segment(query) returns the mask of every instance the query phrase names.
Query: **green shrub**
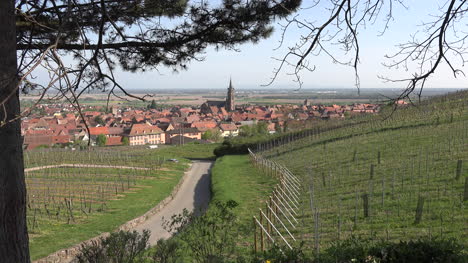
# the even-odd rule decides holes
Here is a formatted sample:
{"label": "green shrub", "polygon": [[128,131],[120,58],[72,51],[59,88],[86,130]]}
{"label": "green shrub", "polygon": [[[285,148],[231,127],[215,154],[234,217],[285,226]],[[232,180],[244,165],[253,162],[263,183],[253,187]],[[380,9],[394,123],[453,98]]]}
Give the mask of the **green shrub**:
{"label": "green shrub", "polygon": [[165,240],[161,239],[160,238],[154,248],[154,252],[151,257],[153,261],[153,262],[164,263],[174,263],[179,262],[180,258],[181,258],[180,251],[181,243],[174,239]]}
{"label": "green shrub", "polygon": [[293,249],[289,249],[289,248],[285,246],[281,247],[275,245],[272,248],[262,252],[258,252],[255,256],[251,261],[253,263],[262,263],[268,261],[272,263],[302,263],[311,262],[311,260],[304,254],[303,249],[303,242],[297,247],[293,247]]}
{"label": "green shrub", "polygon": [[174,233],[178,233],[177,239],[181,241],[185,247],[185,251],[193,260],[193,262],[204,263],[217,262],[215,263],[228,262],[234,255],[234,250],[238,234],[235,230],[238,219],[233,210],[238,204],[231,200],[226,202],[215,201],[209,205],[213,207],[208,213],[198,217],[196,212],[188,212],[185,208],[182,214],[172,216],[171,220],[164,223],[164,228],[169,232]]}
{"label": "green shrub", "polygon": [[148,230],[144,230],[142,234],[135,231],[132,232],[122,231],[111,233],[109,237],[100,239],[99,241],[95,241],[90,244],[82,246],[79,253],[76,258],[79,263],[132,263],[143,262],[144,253],[147,247],[147,243],[150,235]]}
{"label": "green shrub", "polygon": [[413,241],[402,241],[398,243],[390,244],[380,247],[379,246],[371,248],[370,254],[375,256],[377,258],[381,258],[381,262],[442,262],[468,262],[468,255],[463,253],[463,246],[455,241],[454,239],[420,239]]}
{"label": "green shrub", "polygon": [[127,137],[123,137],[122,140],[122,145],[127,146],[129,145],[129,138]]}
{"label": "green shrub", "polygon": [[266,143],[276,137],[272,136],[256,136],[254,137],[240,137],[226,138],[221,145],[215,148],[214,152],[215,156],[220,157],[226,155],[244,154],[248,154],[248,149],[255,149],[259,143]]}
{"label": "green shrub", "polygon": [[218,129],[209,129],[202,134],[201,138],[205,140],[210,140],[215,142],[219,142],[222,140],[221,131]]}
{"label": "green shrub", "polygon": [[38,146],[37,145],[36,149],[45,149],[50,148],[50,145],[43,144]]}
{"label": "green shrub", "polygon": [[106,145],[107,141],[107,137],[103,134],[99,134],[96,139],[96,144],[101,147]]}
{"label": "green shrub", "polygon": [[419,263],[424,263],[428,262],[437,263],[443,263],[447,262],[458,263],[468,262],[468,254],[466,254],[465,248],[458,241],[451,239],[428,238],[408,241],[401,241],[398,243],[394,243],[383,241],[377,242],[356,238],[352,238],[339,242],[337,242],[318,256],[316,260],[323,263],[350,262],[359,262],[400,263],[404,262]]}

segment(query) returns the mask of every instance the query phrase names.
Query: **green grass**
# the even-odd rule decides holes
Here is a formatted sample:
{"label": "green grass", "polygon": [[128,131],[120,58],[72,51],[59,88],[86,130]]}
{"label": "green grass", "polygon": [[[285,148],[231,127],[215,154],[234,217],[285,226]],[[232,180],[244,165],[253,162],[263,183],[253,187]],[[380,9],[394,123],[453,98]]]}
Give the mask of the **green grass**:
{"label": "green grass", "polygon": [[[236,226],[232,230],[233,235],[239,233],[239,238],[236,242],[236,255],[245,255],[249,254],[252,247],[253,239],[253,228],[252,217],[259,214],[258,210],[262,205],[262,201],[267,199],[277,181],[273,178],[265,175],[252,164],[248,155],[227,155],[217,159],[211,171],[211,181],[212,199],[205,216],[210,216],[210,213],[216,211],[213,203],[218,201],[222,203],[233,200],[239,204],[233,211],[236,215],[238,220]],[[183,262],[194,262],[193,256],[189,247],[184,247],[187,245],[183,240],[182,236],[189,232],[185,232],[172,238],[182,247],[179,253]],[[148,255],[152,255],[157,247],[152,247],[147,251]],[[225,244],[228,246],[232,244]]]}
{"label": "green grass", "polygon": [[63,222],[59,223],[51,220],[45,220],[39,224],[38,232],[30,234],[30,255],[33,260],[43,257],[60,249],[68,247],[98,235],[104,232],[112,231],[122,224],[130,220],[143,214],[169,195],[173,188],[179,181],[183,173],[183,169],[169,172],[158,172],[165,175],[166,179],[162,180],[152,179],[143,180],[139,182],[143,187],[124,194],[118,200],[114,200],[107,202],[105,211],[93,213],[87,217],[81,216],[76,223],[67,224]]}
{"label": "green grass", "polygon": [[242,246],[251,246],[253,239],[252,226],[252,217],[259,214],[258,208],[262,207],[262,201],[267,200],[276,182],[274,178],[264,175],[252,165],[248,155],[228,155],[217,159],[212,171],[212,185],[213,201],[218,201],[225,202],[230,200],[234,200],[240,205],[234,209],[240,221],[241,241]]}
{"label": "green grass", "polygon": [[163,146],[162,148],[155,151],[154,154],[159,155],[163,155],[169,157],[180,157],[190,159],[216,159],[212,151],[219,145],[218,143],[206,144],[196,144],[191,143],[180,146]]}
{"label": "green grass", "polygon": [[[100,186],[106,190],[119,180],[120,176],[126,177],[129,169],[91,168],[53,168],[30,172],[27,177],[30,183],[28,186],[30,194],[29,198],[28,220],[30,239],[30,255],[33,260],[41,258],[60,249],[66,248],[105,232],[112,231],[124,223],[143,214],[169,195],[173,188],[179,181],[190,161],[186,158],[212,158],[212,150],[217,145],[198,145],[192,144],[175,147],[163,147],[153,150],[141,147],[128,147],[96,148],[92,151],[67,151],[59,150],[37,151],[28,152],[25,161],[26,167],[32,167],[44,165],[67,163],[110,165],[121,165],[139,167],[158,168],[150,171],[131,171],[132,175],[138,175],[130,189],[120,192],[117,196],[110,194],[111,200],[106,194],[105,205],[101,206],[102,199],[98,191],[93,191]],[[75,222],[67,223],[66,211],[63,204],[59,219],[55,218],[56,208],[51,204],[63,203],[64,196],[73,198]],[[93,212],[86,215],[80,211],[80,196],[83,191],[88,193],[87,201],[93,201]],[[52,216],[47,216],[43,203],[47,203]],[[95,184],[92,189],[84,189],[83,185],[91,183]],[[178,163],[163,161],[171,158],[179,159]],[[32,228],[33,217],[38,223]],[[45,189],[52,188],[46,196]],[[93,192],[97,192],[99,196],[92,196]],[[96,207],[104,207],[103,211]],[[54,196],[52,202],[50,196]],[[37,209],[35,217],[33,213]]]}
{"label": "green grass", "polygon": [[[320,133],[268,151],[263,154],[285,165],[295,174],[301,177],[304,183],[302,227],[300,231],[307,246],[315,246],[314,234],[318,232],[320,247],[326,248],[334,241],[352,236],[359,236],[375,239],[387,239],[391,241],[406,240],[430,236],[453,237],[461,240],[463,244],[467,245],[468,226],[466,222],[468,213],[467,202],[462,200],[465,179],[468,175],[468,91],[456,94],[432,99],[424,102],[418,107],[408,107],[389,115],[389,109],[384,109],[383,113],[364,123]],[[425,199],[421,224],[415,224],[415,212],[419,196]],[[370,217],[364,219],[362,194],[370,195]],[[463,168],[460,180],[455,180],[457,161],[463,160]],[[313,187],[313,199],[314,211],[310,209],[310,187]],[[314,215],[316,210],[319,215],[319,228],[315,228]],[[371,164],[375,167],[373,177],[369,176]],[[380,152],[380,164],[378,158]]]}

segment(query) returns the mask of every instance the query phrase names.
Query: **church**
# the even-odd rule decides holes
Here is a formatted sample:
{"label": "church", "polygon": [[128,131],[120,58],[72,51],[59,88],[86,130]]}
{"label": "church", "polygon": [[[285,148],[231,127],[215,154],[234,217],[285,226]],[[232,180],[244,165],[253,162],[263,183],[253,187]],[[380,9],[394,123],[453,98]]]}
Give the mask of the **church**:
{"label": "church", "polygon": [[201,107],[200,112],[203,114],[217,114],[220,109],[223,108],[228,112],[231,112],[235,110],[235,91],[232,85],[232,80],[230,79],[226,100],[224,101],[208,101],[202,104]]}

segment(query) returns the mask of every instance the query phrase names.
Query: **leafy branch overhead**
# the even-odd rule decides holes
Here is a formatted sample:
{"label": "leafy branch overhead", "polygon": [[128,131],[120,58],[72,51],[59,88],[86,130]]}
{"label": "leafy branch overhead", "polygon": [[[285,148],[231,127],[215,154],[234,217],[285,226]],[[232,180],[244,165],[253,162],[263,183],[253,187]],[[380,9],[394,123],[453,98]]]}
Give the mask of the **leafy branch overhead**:
{"label": "leafy branch overhead", "polygon": [[[75,67],[67,68],[67,73],[74,74],[76,78],[74,89],[84,87],[84,90],[102,87],[96,82],[104,80],[116,84],[112,73],[117,64],[130,71],[153,69],[161,65],[182,69],[186,68],[189,61],[203,59],[199,55],[209,46],[233,49],[239,44],[258,41],[269,36],[272,31],[271,23],[276,18],[284,17],[297,9],[301,2],[300,0],[265,1],[250,1],[234,0],[224,1],[219,6],[213,7],[206,2],[179,0],[107,0],[95,1],[91,0],[79,1],[66,1],[49,0],[45,1],[20,1],[16,7],[17,47],[22,53],[22,59],[19,68],[20,72],[25,72],[39,56],[51,47],[57,51],[65,51],[73,56],[78,62]],[[79,85],[84,77],[88,77],[85,85]],[[58,60],[49,54],[49,59]]]}
{"label": "leafy branch overhead", "polygon": [[[23,93],[34,91],[41,95],[36,104],[2,125],[28,115],[33,108],[45,98],[53,100],[63,99],[73,105],[82,118],[79,99],[82,94],[91,90],[99,90],[107,93],[108,99],[112,96],[123,99],[131,98],[143,100],[151,95],[133,96],[120,84],[114,73],[117,66],[127,71],[142,71],[156,69],[161,66],[169,67],[175,70],[186,69],[189,62],[203,60],[203,52],[208,47],[235,49],[237,45],[248,42],[256,42],[269,36],[273,29],[271,25],[275,19],[285,17],[298,9],[302,0],[256,0],[252,1],[240,0],[226,0],[214,7],[206,1],[170,0],[78,0],[70,1],[63,0],[17,1],[15,10],[16,22],[16,48],[18,52],[18,64],[17,68],[19,84],[7,97],[12,97],[20,88]],[[49,75],[46,84],[36,81],[36,68],[41,68]],[[70,64],[66,61],[73,56],[74,62]],[[124,98],[116,92],[124,93]]]}
{"label": "leafy branch overhead", "polygon": [[[0,167],[6,176],[0,176],[0,183],[10,190],[0,193],[0,199],[9,201],[0,203],[0,212],[9,223],[0,225],[0,262],[29,262],[29,244],[26,223],[26,191],[22,149],[21,118],[27,116],[44,100],[62,100],[74,107],[89,134],[89,128],[83,114],[79,99],[84,92],[99,90],[106,93],[108,103],[111,96],[122,98],[116,91],[120,91],[127,97],[143,100],[150,95],[140,97],[129,94],[116,78],[115,70],[118,66],[129,71],[156,69],[160,66],[167,66],[177,70],[186,68],[190,61],[203,59],[203,51],[208,47],[235,49],[237,45],[247,42],[256,42],[270,35],[272,31],[271,23],[276,19],[286,16],[299,8],[302,0],[225,0],[214,5],[198,0],[5,0],[0,2],[0,78],[0,137],[3,141],[0,150],[1,158]],[[20,92],[27,93],[32,91],[39,95],[33,105],[21,112],[19,100]]]}

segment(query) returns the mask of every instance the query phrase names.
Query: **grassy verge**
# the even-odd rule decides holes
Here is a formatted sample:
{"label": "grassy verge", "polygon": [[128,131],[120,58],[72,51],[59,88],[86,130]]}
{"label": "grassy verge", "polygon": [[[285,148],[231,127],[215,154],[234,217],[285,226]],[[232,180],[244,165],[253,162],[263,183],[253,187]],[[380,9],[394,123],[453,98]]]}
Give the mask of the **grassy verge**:
{"label": "grassy verge", "polygon": [[253,239],[252,226],[252,216],[258,215],[258,209],[261,205],[262,200],[266,200],[271,192],[276,181],[274,178],[264,175],[253,166],[250,161],[248,155],[229,155],[218,158],[212,170],[212,185],[213,201],[220,201],[225,202],[229,200],[235,200],[239,205],[234,209],[240,221],[241,229],[240,228],[242,246],[246,246],[251,245]]}

